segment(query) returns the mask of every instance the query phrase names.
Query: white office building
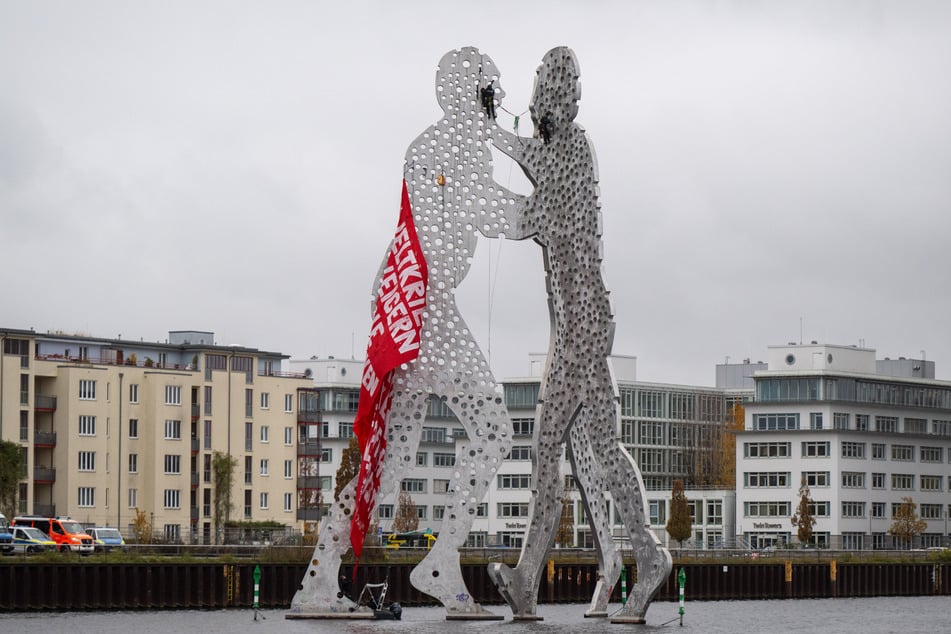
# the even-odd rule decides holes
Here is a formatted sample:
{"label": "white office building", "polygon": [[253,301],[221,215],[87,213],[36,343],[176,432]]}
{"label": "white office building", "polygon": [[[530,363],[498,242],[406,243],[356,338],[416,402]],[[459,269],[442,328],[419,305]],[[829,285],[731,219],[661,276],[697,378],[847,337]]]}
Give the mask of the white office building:
{"label": "white office building", "polygon": [[913,546],[920,547],[947,545],[951,474],[951,382],[934,380],[934,363],[921,359],[875,359],[875,349],[822,344],[770,346],[766,371],[754,372],[755,400],[745,405],[745,431],[738,433],[736,449],[737,477],[737,534],[756,548],[797,542],[797,530],[790,521],[799,503],[800,481],[808,483],[817,521],[814,529],[817,545],[838,549],[877,549],[897,546],[889,531],[902,498],[911,498],[928,527]]}

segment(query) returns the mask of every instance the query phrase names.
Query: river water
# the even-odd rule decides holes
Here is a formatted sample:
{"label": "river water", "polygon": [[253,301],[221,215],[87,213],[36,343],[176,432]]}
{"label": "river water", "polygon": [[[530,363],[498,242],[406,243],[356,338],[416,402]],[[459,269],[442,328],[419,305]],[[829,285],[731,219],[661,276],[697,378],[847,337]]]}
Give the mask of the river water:
{"label": "river water", "polygon": [[[649,608],[646,626],[613,624],[604,619],[584,619],[585,605],[541,605],[538,613],[545,618],[540,622],[512,622],[509,609],[490,605],[490,610],[506,618],[502,621],[480,622],[458,621],[446,622],[442,608],[404,608],[402,621],[361,621],[285,620],[286,610],[261,610],[256,614],[254,610],[111,612],[35,613],[0,613],[0,632],[127,634],[186,632],[242,634],[273,632],[291,632],[308,634],[402,632],[417,634],[441,634],[451,631],[457,634],[514,634],[624,632],[646,633],[661,632],[690,632],[708,634],[806,633],[867,634],[889,633],[904,634],[951,632],[951,600],[947,597],[888,597],[884,598],[700,602],[686,602],[683,628],[679,626],[678,603],[656,602]],[[613,605],[612,612],[621,606]]]}

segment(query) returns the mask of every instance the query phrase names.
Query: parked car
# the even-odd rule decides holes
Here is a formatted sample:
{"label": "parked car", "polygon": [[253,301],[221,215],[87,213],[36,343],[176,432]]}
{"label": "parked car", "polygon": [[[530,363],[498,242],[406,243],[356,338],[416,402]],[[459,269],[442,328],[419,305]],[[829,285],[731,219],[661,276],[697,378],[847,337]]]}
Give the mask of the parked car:
{"label": "parked car", "polygon": [[9,528],[9,524],[6,517],[0,512],[0,553],[7,554],[14,552],[14,538]]}
{"label": "parked car", "polygon": [[47,550],[55,550],[58,545],[39,529],[27,526],[13,526],[11,529],[14,540],[14,551],[29,554],[37,552],[43,552]]}
{"label": "parked car", "polygon": [[114,548],[121,548],[126,545],[118,529],[109,527],[92,527],[86,529],[86,533],[93,538],[95,552],[108,551]]}
{"label": "parked car", "polygon": [[27,526],[36,528],[45,533],[56,543],[59,551],[64,552],[70,550],[84,554],[88,554],[94,551],[93,539],[87,534],[79,523],[68,517],[61,517],[49,518],[38,516],[18,516],[13,519],[13,526]]}

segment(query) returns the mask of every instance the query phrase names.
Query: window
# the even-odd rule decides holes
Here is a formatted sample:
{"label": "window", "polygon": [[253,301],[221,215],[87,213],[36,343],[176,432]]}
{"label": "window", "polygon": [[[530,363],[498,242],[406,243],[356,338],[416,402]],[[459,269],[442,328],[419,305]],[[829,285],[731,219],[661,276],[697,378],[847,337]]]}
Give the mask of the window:
{"label": "window", "polygon": [[828,457],[830,454],[830,443],[827,441],[809,441],[801,443],[802,457]]}
{"label": "window", "polygon": [[433,479],[433,494],[443,494],[447,493],[449,488],[450,480],[446,479]]}
{"label": "window", "polygon": [[269,507],[269,496],[268,492],[260,492],[259,496],[260,510],[267,510]]}
{"label": "window", "polygon": [[874,489],[885,489],[885,473],[871,473],[871,487]]}
{"label": "window", "polygon": [[478,505],[476,509],[476,518],[484,518],[488,517],[488,504],[484,502]]}
{"label": "window", "polygon": [[291,512],[293,509],[292,505],[293,503],[293,497],[292,493],[283,493],[283,512]]}
{"label": "window", "polygon": [[810,487],[829,487],[829,471],[808,471],[806,472],[802,472],[802,478],[806,479],[806,484]]}
{"label": "window", "polygon": [[293,460],[284,460],[284,479],[291,479],[293,476]]}
{"label": "window", "polygon": [[790,502],[764,501],[753,501],[744,503],[744,508],[745,516],[750,517],[769,517],[790,516]]}
{"label": "window", "polygon": [[510,408],[529,408],[533,409],[537,406],[539,386],[536,382],[532,384],[504,384],[505,405]]}
{"label": "window", "polygon": [[533,433],[535,418],[512,418],[512,433],[516,436],[531,436]]}
{"label": "window", "polygon": [[285,394],[284,399],[284,411],[289,413],[293,411],[293,400],[294,402],[293,394]]}
{"label": "window", "polygon": [[95,452],[89,451],[79,451],[79,462],[78,471],[95,471]]}
{"label": "window", "polygon": [[252,484],[252,478],[253,460],[252,456],[244,456],[244,478],[245,484]]}
{"label": "window", "polygon": [[951,436],[951,421],[945,420],[932,420],[932,433],[936,435],[945,436]]}
{"label": "window", "polygon": [[269,409],[269,393],[265,392],[260,392],[260,405],[261,409]]}
{"label": "window", "polygon": [[515,503],[505,502],[497,504],[497,516],[500,518],[527,518],[529,510],[529,503]]}
{"label": "window", "polygon": [[790,472],[744,472],[744,485],[748,488],[768,488],[789,487]]}
{"label": "window", "polygon": [[875,423],[876,431],[883,432],[896,433],[898,430],[898,418],[893,416],[875,416]]}
{"label": "window", "polygon": [[269,459],[263,458],[260,461],[260,476],[269,476]]}
{"label": "window", "polygon": [[129,456],[128,466],[129,473],[138,473],[137,464],[137,453],[130,453]]}
{"label": "window", "polygon": [[379,519],[393,519],[394,513],[394,505],[390,504],[382,504],[378,506],[378,515]]}
{"label": "window", "polygon": [[927,504],[923,503],[919,505],[920,514],[920,518],[926,520],[942,519],[942,504]]}
{"label": "window", "polygon": [[445,514],[445,506],[441,505],[433,505],[433,521],[443,521]]}
{"label": "window", "polygon": [[846,550],[862,550],[864,546],[864,534],[860,532],[842,532],[842,547]]}
{"label": "window", "polygon": [[165,405],[181,405],[181,386],[173,385],[167,385],[165,388]]}
{"label": "window", "polygon": [[771,430],[794,430],[799,429],[799,415],[796,413],[773,413],[769,414],[753,414],[753,429],[762,431]]}
{"label": "window", "polygon": [[163,527],[163,532],[165,541],[172,544],[181,543],[181,525],[177,524],[165,524]]}
{"label": "window", "polygon": [[865,488],[865,473],[861,472],[851,472],[845,471],[841,473],[842,488]]}
{"label": "window", "polygon": [[866,443],[843,441],[841,447],[841,456],[844,458],[848,458],[865,459],[865,451]]}
{"label": "window", "polygon": [[207,370],[227,370],[227,357],[223,354],[205,354],[205,366]]}
{"label": "window", "polygon": [[410,493],[426,493],[426,480],[422,479],[404,479],[401,483],[401,490]]}
{"label": "window", "polygon": [[181,469],[180,467],[181,459],[180,455],[166,454],[164,457],[164,474],[181,474]]}
{"label": "window", "polygon": [[511,450],[507,460],[520,461],[527,461],[531,459],[531,447],[526,445],[514,445]]}
{"label": "window", "polygon": [[834,429],[841,430],[845,430],[849,429],[850,415],[849,413],[843,413],[833,412],[833,425]]}
{"label": "window", "polygon": [[137,488],[129,488],[128,491],[128,508],[137,508],[138,504],[137,503]]}
{"label": "window", "polygon": [[823,413],[819,412],[810,413],[810,429],[815,430],[823,430]]}
{"label": "window", "polygon": [[886,445],[883,443],[872,443],[871,448],[871,456],[873,460],[885,460],[886,456]]}
{"label": "window", "polygon": [[706,507],[707,525],[721,525],[723,522],[723,515],[722,500],[715,500],[713,501],[707,501]]}
{"label": "window", "polygon": [[320,451],[320,455],[319,460],[322,462],[332,462],[333,458],[332,457],[333,450],[329,447],[322,447]]}
{"label": "window", "polygon": [[181,420],[165,420],[165,439],[174,440],[181,440]]}
{"label": "window", "polygon": [[269,425],[260,425],[260,441],[263,443],[269,443]]}
{"label": "window", "polygon": [[814,516],[817,517],[829,517],[830,513],[830,503],[827,501],[814,501],[810,506]]}
{"label": "window", "polygon": [[445,428],[424,427],[422,429],[421,443],[444,443],[447,441]]}
{"label": "window", "polygon": [[177,489],[166,489],[164,492],[164,509],[180,509],[180,504],[181,492]]}
{"label": "window", "polygon": [[924,463],[926,462],[931,463],[942,463],[944,460],[943,451],[943,447],[922,446],[920,449],[920,461]]}
{"label": "window", "polygon": [[353,426],[353,422],[340,422],[338,425],[338,434],[339,438],[344,439],[348,439],[354,436]]}
{"label": "window", "polygon": [[914,490],[914,474],[892,474],[892,490]]}
{"label": "window", "polygon": [[643,445],[663,445],[667,444],[665,440],[665,424],[662,422],[641,421],[638,426],[639,428],[639,443]]}
{"label": "window", "polygon": [[943,478],[942,476],[926,475],[920,475],[920,491],[942,491]]}
{"label": "window", "polygon": [[416,466],[426,466],[428,463],[428,454],[425,452],[416,452]]}
{"label": "window", "polygon": [[525,489],[531,489],[531,474],[497,474],[497,489],[500,490]]}
{"label": "window", "polygon": [[842,518],[858,518],[865,517],[865,502],[849,501],[842,501]]}
{"label": "window", "polygon": [[84,379],[79,381],[79,400],[96,400],[96,380],[86,380]]}
{"label": "window", "polygon": [[885,513],[886,505],[884,502],[871,502],[871,518],[882,519],[886,517]]}
{"label": "window", "polygon": [[856,414],[856,430],[863,431],[869,431],[869,426],[870,416],[867,414]]}
{"label": "window", "polygon": [[211,483],[211,472],[212,474],[211,462],[212,456],[209,454],[205,454],[203,457],[203,483]]}
{"label": "window", "polygon": [[129,389],[129,402],[134,404],[139,402],[138,392],[139,384],[130,384]]}
{"label": "window", "polygon": [[94,436],[96,433],[96,416],[81,415],[79,418],[79,435],[84,436]]}
{"label": "window", "polygon": [[129,438],[138,438],[138,426],[139,420],[134,418],[129,420]]}
{"label": "window", "polygon": [[[245,416],[249,418],[253,416],[253,389],[247,388],[249,389],[245,389]],[[250,511],[250,500],[248,500],[248,504],[246,506],[246,510]]]}
{"label": "window", "polygon": [[927,433],[927,420],[925,419],[906,417],[904,420],[904,433],[924,434]]}
{"label": "window", "polygon": [[914,446],[910,445],[900,445],[896,444],[891,446],[891,459],[894,461],[914,461]]}
{"label": "window", "polygon": [[245,451],[249,452],[252,451],[253,437],[253,423],[249,422],[245,422]]}
{"label": "window", "polygon": [[212,420],[204,420],[203,441],[203,445],[204,449],[210,450],[212,447]]}
{"label": "window", "polygon": [[451,467],[455,465],[456,459],[455,454],[443,453],[433,453],[433,467]]}
{"label": "window", "polygon": [[95,507],[95,487],[78,487],[78,507]]}
{"label": "window", "polygon": [[790,442],[755,442],[753,443],[744,443],[744,456],[750,458],[774,458],[778,457],[783,458],[790,456]]}
{"label": "window", "polygon": [[422,520],[426,520],[428,515],[427,511],[428,507],[424,505],[417,505],[416,509],[417,515],[417,519]]}
{"label": "window", "polygon": [[284,429],[284,446],[291,446],[293,443],[293,428],[287,425]]}

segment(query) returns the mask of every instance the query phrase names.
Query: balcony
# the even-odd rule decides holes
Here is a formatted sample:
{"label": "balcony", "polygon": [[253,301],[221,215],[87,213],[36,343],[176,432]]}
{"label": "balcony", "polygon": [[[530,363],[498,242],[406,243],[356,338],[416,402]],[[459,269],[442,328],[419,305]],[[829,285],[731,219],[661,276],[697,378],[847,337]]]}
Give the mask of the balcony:
{"label": "balcony", "polygon": [[55,396],[42,395],[36,394],[34,400],[34,410],[37,412],[55,412],[57,407],[57,400]]}
{"label": "balcony", "polygon": [[191,438],[191,453],[198,453],[200,450],[200,440],[197,438]]}
{"label": "balcony", "polygon": [[56,505],[49,505],[34,503],[33,508],[33,514],[44,517],[56,517]]}
{"label": "balcony", "polygon": [[320,485],[321,478],[312,476],[310,477],[297,477],[297,489],[323,489]]}
{"label": "balcony", "polygon": [[302,410],[298,412],[297,419],[299,423],[316,423],[321,422],[321,412],[317,411],[306,410]]}
{"label": "balcony", "polygon": [[55,432],[47,432],[36,430],[34,433],[34,445],[38,448],[51,448],[56,446],[57,442],[57,437]]}
{"label": "balcony", "polygon": [[199,508],[196,506],[190,506],[190,518],[192,523],[197,523],[199,516]]}
{"label": "balcony", "polygon": [[33,479],[35,484],[53,484],[56,480],[56,471],[54,468],[34,467],[34,475]]}
{"label": "balcony", "polygon": [[198,420],[201,414],[201,407],[197,404],[191,404],[191,419],[193,422]]}
{"label": "balcony", "polygon": [[320,509],[315,508],[311,509],[297,509],[297,520],[310,521],[318,521],[322,519],[323,515]]}
{"label": "balcony", "polygon": [[317,440],[300,441],[297,447],[297,456],[319,456],[321,452],[321,443]]}
{"label": "balcony", "polygon": [[191,473],[190,478],[191,488],[195,489],[198,488],[199,484],[199,475],[196,471],[195,473]]}

